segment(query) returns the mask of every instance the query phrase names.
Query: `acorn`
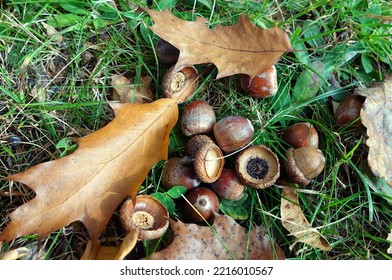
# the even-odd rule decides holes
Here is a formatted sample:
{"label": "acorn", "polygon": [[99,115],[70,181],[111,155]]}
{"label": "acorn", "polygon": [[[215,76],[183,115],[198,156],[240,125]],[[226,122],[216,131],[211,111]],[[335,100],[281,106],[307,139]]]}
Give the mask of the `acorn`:
{"label": "acorn", "polygon": [[266,70],[262,73],[252,78],[248,75],[241,75],[241,85],[244,90],[251,96],[255,98],[264,98],[274,96],[277,92],[278,88],[277,77],[276,67],[273,65]]}
{"label": "acorn", "polygon": [[205,219],[208,222],[212,222],[215,216],[215,213],[218,213],[219,209],[219,199],[215,193],[211,190],[204,187],[200,187],[193,190],[186,195],[187,202],[185,202],[184,207],[184,213],[186,220],[196,223],[203,223]]}
{"label": "acorn", "polygon": [[148,240],[160,238],[165,233],[169,226],[169,214],[167,210],[161,202],[153,197],[148,195],[137,195],[134,201],[130,199],[125,201],[120,210],[120,220],[122,225],[127,232],[137,229],[138,231],[138,240]]}
{"label": "acorn", "polygon": [[223,170],[225,162],[222,151],[218,146],[213,143],[209,143],[202,146],[196,153],[194,161],[194,168],[196,175],[202,182],[207,183],[212,183],[216,181],[220,176]]}
{"label": "acorn", "polygon": [[244,147],[250,143],[254,135],[254,128],[252,124],[248,119],[241,116],[227,116],[216,123],[213,128],[213,133],[216,141],[219,146],[225,153],[229,153],[234,152]]}
{"label": "acorn", "polygon": [[199,186],[201,182],[197,176],[194,170],[191,166],[187,166],[182,163],[182,158],[174,157],[169,159],[166,163],[165,168],[162,175],[162,185],[166,191],[175,186],[183,186],[190,190],[195,188]]}
{"label": "acorn", "polygon": [[350,95],[346,97],[339,103],[339,104],[335,112],[335,118],[336,122],[340,125],[345,125],[351,123],[351,127],[358,128],[363,126],[362,122],[360,121],[354,122],[360,118],[360,114],[365,98],[364,96],[356,95]]}
{"label": "acorn", "polygon": [[211,184],[211,188],[220,198],[228,200],[236,201],[240,200],[243,196],[244,192],[247,186],[241,182],[236,173],[234,169],[224,168],[222,173],[218,180]]}
{"label": "acorn", "polygon": [[160,38],[157,42],[155,46],[157,56],[159,60],[159,61],[168,66],[174,65],[177,61],[180,53],[179,49],[178,49],[168,42]]}
{"label": "acorn", "polygon": [[250,146],[239,154],[236,159],[236,172],[241,181],[245,184],[251,187],[258,189],[264,189],[274,184],[279,177],[280,173],[280,164],[277,155],[269,148],[263,145],[258,145],[254,146]]}
{"label": "acorn", "polygon": [[294,149],[295,148],[289,148],[286,153],[284,162],[283,166],[286,173],[289,178],[294,182],[300,185],[305,186],[309,184],[313,178],[317,176],[321,173],[324,168],[325,164],[325,158],[321,150],[311,146]]}
{"label": "acorn", "polygon": [[319,143],[319,139],[318,134],[315,128],[310,123],[306,122],[300,122],[302,123],[297,123],[291,126],[283,133],[282,138],[283,140],[294,148],[298,148],[306,146],[312,146],[317,148]]}
{"label": "acorn", "polygon": [[182,114],[180,121],[182,131],[185,136],[191,136],[199,134],[206,134],[211,133],[214,125],[215,125],[216,121],[215,113],[212,107],[206,101],[202,100],[194,100],[189,103],[185,108]]}
{"label": "acorn", "polygon": [[191,66],[183,66],[175,70],[173,66],[168,69],[163,78],[162,90],[165,97],[177,100],[180,104],[190,99],[193,95],[198,85],[198,73],[195,67]]}

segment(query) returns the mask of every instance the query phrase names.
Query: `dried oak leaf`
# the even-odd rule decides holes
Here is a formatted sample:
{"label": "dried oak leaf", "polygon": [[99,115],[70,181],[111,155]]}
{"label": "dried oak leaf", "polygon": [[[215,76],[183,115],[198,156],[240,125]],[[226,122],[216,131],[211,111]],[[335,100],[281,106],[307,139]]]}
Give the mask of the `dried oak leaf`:
{"label": "dried oak leaf", "polygon": [[149,259],[162,260],[187,260],[194,259],[211,260],[248,259],[260,259],[264,260],[285,259],[284,253],[281,249],[266,233],[264,227],[259,226],[251,230],[250,234],[233,219],[228,216],[217,214],[212,226],[213,230],[207,226],[199,226],[195,224],[186,224],[180,221],[170,220],[171,227],[174,232],[174,240],[168,247],[149,256]]}
{"label": "dried oak leaf", "polygon": [[258,27],[253,24],[247,15],[241,14],[237,23],[230,26],[217,25],[212,29],[208,28],[206,19],[199,17],[194,22],[182,20],[174,16],[170,11],[166,10],[162,12],[148,9],[144,9],[151,17],[155,23],[151,28],[157,35],[171,44],[180,50],[180,55],[174,69],[184,65],[192,65],[209,63],[213,63],[218,69],[217,79],[224,77],[242,73],[253,77],[265,71],[267,68],[276,63],[283,53],[293,50],[288,35],[276,26],[274,28],[264,29]]}
{"label": "dried oak leaf", "polygon": [[384,177],[388,185],[392,187],[392,115],[392,76],[388,76],[385,81],[376,87],[372,88],[361,89],[357,90],[359,94],[365,96],[366,98],[361,111],[361,120],[363,124],[367,129],[368,138],[366,143],[369,148],[368,161],[369,166],[375,176],[380,177]]}
{"label": "dried oak leaf", "polygon": [[103,128],[89,135],[75,140],[79,147],[74,153],[62,158],[33,166],[25,171],[5,178],[7,180],[15,180],[28,186],[36,192],[36,197],[18,208],[10,214],[11,221],[0,235],[0,240],[8,241],[27,234],[36,234],[40,237],[44,237],[50,233],[77,220],[81,221],[86,226],[91,240],[97,245],[99,236],[116,208],[126,196],[134,196],[140,185],[149,171],[157,161],[167,159],[168,154],[169,132],[176,122],[178,117],[177,100],[161,99],[152,103],[144,104],[124,104],[116,103],[110,104],[115,112],[115,118]]}
{"label": "dried oak leaf", "polygon": [[282,223],[285,228],[301,242],[305,243],[311,246],[318,248],[322,250],[327,251],[331,249],[331,247],[328,242],[317,230],[310,226],[310,225],[299,205],[299,202],[297,193],[294,188],[288,187],[283,187],[282,191],[281,206],[281,213]]}

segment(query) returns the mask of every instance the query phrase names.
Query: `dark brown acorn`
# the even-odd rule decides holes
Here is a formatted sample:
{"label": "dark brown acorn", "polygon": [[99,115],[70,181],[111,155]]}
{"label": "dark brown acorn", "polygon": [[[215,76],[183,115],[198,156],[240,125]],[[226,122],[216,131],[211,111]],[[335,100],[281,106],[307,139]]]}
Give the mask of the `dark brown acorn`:
{"label": "dark brown acorn", "polygon": [[212,222],[215,216],[215,213],[218,213],[219,209],[219,199],[215,193],[211,189],[200,187],[193,190],[185,196],[187,200],[184,205],[184,213],[186,220],[196,223],[203,223],[205,218],[208,222]]}
{"label": "dark brown acorn", "polygon": [[183,186],[190,190],[196,188],[201,184],[200,179],[196,175],[194,169],[190,166],[183,165],[181,158],[174,157],[169,159],[166,163],[165,168],[163,172],[162,179],[162,183],[163,187],[167,190],[175,186]]}

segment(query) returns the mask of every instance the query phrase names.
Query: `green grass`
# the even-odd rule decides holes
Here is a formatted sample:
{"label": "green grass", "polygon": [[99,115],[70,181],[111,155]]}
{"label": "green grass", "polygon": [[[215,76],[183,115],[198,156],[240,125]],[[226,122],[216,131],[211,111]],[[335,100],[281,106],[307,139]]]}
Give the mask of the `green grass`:
{"label": "green grass", "polygon": [[[367,157],[366,132],[337,126],[333,118],[330,101],[339,101],[359,87],[370,86],[373,81],[382,81],[391,70],[392,62],[392,5],[386,0],[295,1],[291,0],[254,2],[248,1],[214,1],[208,5],[209,1],[167,1],[155,1],[150,8],[159,9],[169,6],[175,15],[188,20],[201,16],[209,20],[210,26],[234,24],[241,13],[246,13],[258,27],[271,27],[277,24],[289,33],[295,52],[285,54],[276,66],[279,74],[279,90],[276,96],[262,100],[256,100],[245,95],[239,85],[239,76],[216,80],[214,70],[199,77],[201,85],[193,98],[207,100],[213,107],[218,119],[231,115],[241,115],[250,119],[255,127],[255,144],[266,144],[282,158],[286,147],[280,137],[286,126],[299,121],[309,121],[317,128],[320,138],[320,148],[326,156],[327,164],[323,172],[299,196],[302,209],[310,223],[320,231],[332,245],[332,250],[327,253],[297,242],[282,226],[280,219],[280,187],[274,186],[262,191],[248,190],[248,219],[239,222],[246,227],[261,223],[282,248],[289,259],[392,259],[385,253],[389,245],[385,239],[392,221],[391,207],[383,195],[374,191],[366,176],[371,177],[364,166]],[[159,63],[154,52],[154,45],[158,38],[148,28],[152,23],[148,15],[135,13],[136,3],[146,7],[145,1],[117,1],[117,8],[94,1],[8,1],[0,16],[0,57],[2,66],[0,72],[0,178],[22,171],[35,164],[55,159],[75,150],[69,138],[84,136],[102,127],[114,117],[107,103],[111,98],[110,77],[118,73],[132,78],[149,74],[153,79],[152,88],[156,99],[161,97],[161,80],[167,68]],[[44,249],[43,259],[79,259],[88,239],[86,231],[80,223],[72,223],[40,241],[33,235],[20,238],[0,248],[4,250],[33,245]],[[23,185],[6,181],[0,181],[0,231],[8,224],[7,215],[34,196],[33,192]],[[124,233],[119,225],[117,211],[101,237],[102,244],[119,244]],[[164,163],[160,162],[153,168],[142,187],[149,192],[165,192],[159,187]],[[171,133],[170,156],[181,155],[186,140],[176,127]],[[139,244],[129,258],[140,257],[146,247],[157,248],[151,241]],[[309,77],[316,77],[320,83],[313,86],[308,85]],[[43,23],[56,26],[55,33],[48,29]],[[179,208],[174,216],[182,218]]]}

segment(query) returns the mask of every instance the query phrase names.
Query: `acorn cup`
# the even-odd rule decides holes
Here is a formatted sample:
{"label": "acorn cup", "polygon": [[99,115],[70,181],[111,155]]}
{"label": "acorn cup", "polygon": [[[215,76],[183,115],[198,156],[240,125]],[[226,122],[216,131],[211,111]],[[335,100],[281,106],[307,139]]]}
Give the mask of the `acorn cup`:
{"label": "acorn cup", "polygon": [[314,177],[318,176],[323,170],[325,165],[325,159],[324,155],[320,149],[310,146],[295,149],[293,148],[289,148],[286,153],[284,163],[283,162],[284,169],[288,177],[294,182],[302,186],[308,185]]}
{"label": "acorn cup", "polygon": [[247,148],[238,155],[236,159],[236,172],[241,181],[245,184],[251,187],[258,189],[264,189],[274,184],[279,177],[280,173],[280,164],[277,155],[269,148],[263,145],[258,145],[254,146],[251,146]]}
{"label": "acorn cup", "polygon": [[190,99],[193,95],[198,85],[198,73],[195,67],[191,66],[183,66],[175,70],[173,66],[168,69],[163,78],[162,88],[163,94],[165,97],[177,100],[180,104]]}
{"label": "acorn cup", "polygon": [[169,226],[169,214],[166,208],[160,201],[149,195],[137,195],[134,201],[130,199],[125,201],[120,210],[120,220],[122,225],[127,232],[137,229],[138,231],[138,240],[148,240],[160,238],[165,233]]}

